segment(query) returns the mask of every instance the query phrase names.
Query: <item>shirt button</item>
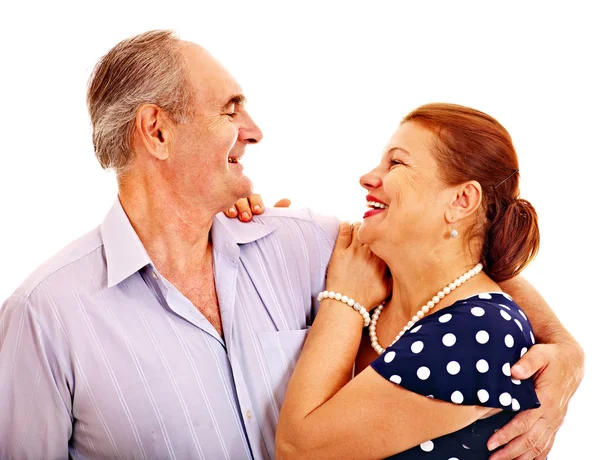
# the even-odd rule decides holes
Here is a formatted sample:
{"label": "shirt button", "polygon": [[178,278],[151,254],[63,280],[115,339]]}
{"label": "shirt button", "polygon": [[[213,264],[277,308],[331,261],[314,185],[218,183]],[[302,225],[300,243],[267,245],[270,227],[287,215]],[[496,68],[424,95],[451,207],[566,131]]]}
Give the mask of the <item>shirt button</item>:
{"label": "shirt button", "polygon": [[158,275],[155,270],[154,272],[153,270],[152,275],[156,281],[157,279],[158,281]]}
{"label": "shirt button", "polygon": [[251,420],[252,419],[252,415],[250,411],[251,410],[247,410],[246,412],[246,416],[248,420]]}

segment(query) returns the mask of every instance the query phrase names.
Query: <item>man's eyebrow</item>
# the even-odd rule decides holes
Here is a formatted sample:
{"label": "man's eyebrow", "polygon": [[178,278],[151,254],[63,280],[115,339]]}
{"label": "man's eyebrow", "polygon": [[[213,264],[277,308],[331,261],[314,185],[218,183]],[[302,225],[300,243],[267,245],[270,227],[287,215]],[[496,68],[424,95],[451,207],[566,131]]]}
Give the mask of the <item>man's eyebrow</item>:
{"label": "man's eyebrow", "polygon": [[222,110],[226,109],[233,104],[237,104],[244,105],[246,101],[246,97],[242,94],[236,94],[229,99],[226,104],[223,105]]}

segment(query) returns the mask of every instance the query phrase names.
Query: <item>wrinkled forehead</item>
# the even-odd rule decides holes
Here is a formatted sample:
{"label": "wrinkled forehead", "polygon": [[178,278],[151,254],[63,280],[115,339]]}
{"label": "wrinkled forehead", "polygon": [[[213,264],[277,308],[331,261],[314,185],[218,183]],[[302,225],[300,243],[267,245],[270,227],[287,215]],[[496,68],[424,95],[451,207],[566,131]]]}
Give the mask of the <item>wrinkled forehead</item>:
{"label": "wrinkled forehead", "polygon": [[187,42],[182,42],[181,46],[183,55],[187,66],[189,82],[199,102],[208,106],[220,107],[234,94],[241,94],[242,92],[240,85],[224,66],[218,61],[207,51],[201,47],[195,44]]}

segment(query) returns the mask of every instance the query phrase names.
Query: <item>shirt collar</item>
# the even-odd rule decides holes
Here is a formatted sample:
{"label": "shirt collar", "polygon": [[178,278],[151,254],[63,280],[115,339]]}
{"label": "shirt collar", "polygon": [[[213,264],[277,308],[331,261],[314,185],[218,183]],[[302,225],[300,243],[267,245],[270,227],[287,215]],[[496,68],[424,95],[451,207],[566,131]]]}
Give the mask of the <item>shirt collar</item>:
{"label": "shirt collar", "polygon": [[133,228],[118,198],[117,198],[101,226],[101,231],[106,259],[108,287],[114,286],[118,284],[147,265],[152,264],[151,260],[137,234]]}
{"label": "shirt collar", "polygon": [[[108,287],[116,285],[152,262],[137,234],[133,228],[118,198],[117,198],[107,215],[101,227],[102,236],[106,258]],[[238,219],[230,219],[221,213],[214,218],[211,230],[211,236],[214,248],[218,251],[229,256],[237,256],[240,250],[236,247],[236,254],[232,254],[232,243],[236,245],[251,243],[272,233],[274,228],[254,221],[242,224]]]}
{"label": "shirt collar", "polygon": [[[211,237],[214,249],[224,254],[231,255],[232,244],[236,245],[251,243],[268,235],[273,232],[276,228],[257,222],[256,215],[253,221],[246,223],[241,222],[236,218],[228,218],[222,212],[214,218],[211,230]],[[240,252],[236,246],[236,254]]]}

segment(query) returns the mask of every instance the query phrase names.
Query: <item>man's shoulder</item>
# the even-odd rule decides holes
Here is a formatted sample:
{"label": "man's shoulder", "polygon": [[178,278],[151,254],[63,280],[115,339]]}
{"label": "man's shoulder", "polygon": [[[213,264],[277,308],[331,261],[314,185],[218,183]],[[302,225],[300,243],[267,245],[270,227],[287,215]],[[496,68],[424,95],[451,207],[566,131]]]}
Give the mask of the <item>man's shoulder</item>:
{"label": "man's shoulder", "polygon": [[290,221],[296,222],[297,224],[311,228],[324,238],[330,241],[335,242],[338,233],[339,221],[335,216],[319,214],[307,208],[266,208],[263,214],[252,217],[255,222],[279,229],[284,229],[289,228]]}
{"label": "man's shoulder", "polygon": [[[100,230],[100,226],[96,228],[73,241],[43,263],[31,273],[15,291],[12,295],[26,299],[43,284],[50,291],[54,290],[57,286],[64,286],[63,278],[68,275],[67,270],[73,270],[76,272],[80,272],[85,269],[89,270],[89,257],[93,257],[98,258],[96,253],[102,249],[103,244]],[[103,258],[102,254],[99,257]]]}

